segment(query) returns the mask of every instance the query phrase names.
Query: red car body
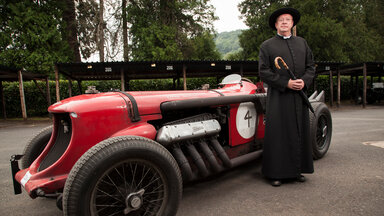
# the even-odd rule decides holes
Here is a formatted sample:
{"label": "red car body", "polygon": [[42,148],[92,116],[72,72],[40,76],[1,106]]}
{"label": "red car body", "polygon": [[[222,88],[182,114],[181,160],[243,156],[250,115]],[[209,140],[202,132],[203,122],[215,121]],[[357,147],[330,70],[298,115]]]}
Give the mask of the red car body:
{"label": "red car body", "polygon": [[[138,105],[138,111],[141,120],[135,122],[130,118],[132,107],[132,103],[126,95],[120,92],[112,92],[77,96],[63,100],[52,105],[48,108],[49,113],[53,114],[54,130],[50,140],[46,147],[39,157],[35,160],[29,168],[19,171],[15,176],[16,181],[22,184],[26,191],[31,197],[35,197],[42,191],[46,194],[55,193],[63,188],[69,172],[78,159],[89,149],[98,143],[111,137],[132,135],[144,137],[154,140],[157,133],[156,129],[149,121],[162,119],[162,112],[159,107],[163,102],[208,98],[247,95],[253,95],[257,92],[264,92],[264,89],[258,89],[254,84],[247,82],[243,82],[242,85],[236,84],[227,84],[222,88],[214,91],[208,90],[174,91],[162,91],[128,92],[136,101]],[[262,140],[264,136],[264,113],[258,113],[257,117],[258,121],[257,130],[254,136],[247,138],[243,138],[236,129],[236,114],[240,103],[231,104],[229,124],[229,144],[233,147],[250,142],[256,139]],[[63,118],[70,118],[71,130],[72,134],[67,147],[61,155],[51,165],[45,165],[43,170],[40,170],[44,160],[57,143],[59,126]],[[230,152],[229,158],[237,157],[238,153]]]}
{"label": "red car body", "polygon": [[[48,110],[53,116],[53,127],[45,129],[32,139],[26,147],[23,155],[12,155],[11,162],[15,193],[21,193],[21,185],[32,198],[57,195],[57,206],[64,211],[64,215],[175,215],[181,198],[183,182],[194,181],[253,160],[261,155],[264,137],[265,124],[266,94],[262,83],[255,84],[239,75],[230,75],[223,80],[221,88],[209,90],[173,91],[113,92],[81,95],[63,100],[52,105]],[[318,159],[325,155],[330,144],[332,128],[330,112],[322,101],[324,93],[316,93],[309,98],[314,107],[315,113],[310,115],[311,138],[314,159]],[[19,169],[18,162],[21,158],[23,169]]]}

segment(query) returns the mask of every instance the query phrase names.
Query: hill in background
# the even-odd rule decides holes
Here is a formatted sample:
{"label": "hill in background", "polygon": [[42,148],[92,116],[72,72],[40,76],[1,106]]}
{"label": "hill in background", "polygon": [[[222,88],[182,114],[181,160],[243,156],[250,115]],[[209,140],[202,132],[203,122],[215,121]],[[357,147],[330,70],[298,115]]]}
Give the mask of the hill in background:
{"label": "hill in background", "polygon": [[238,36],[241,34],[242,30],[236,30],[234,31],[218,33],[214,41],[218,50],[222,55],[223,59],[227,59],[227,57],[231,54],[236,53],[242,50],[241,46],[240,48],[239,40]]}

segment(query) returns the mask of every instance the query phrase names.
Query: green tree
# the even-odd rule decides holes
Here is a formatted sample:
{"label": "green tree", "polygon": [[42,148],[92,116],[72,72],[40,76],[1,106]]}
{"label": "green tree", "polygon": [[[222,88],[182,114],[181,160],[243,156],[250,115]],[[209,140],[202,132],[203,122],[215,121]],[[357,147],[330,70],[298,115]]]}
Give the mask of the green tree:
{"label": "green tree", "polygon": [[[209,3],[209,0],[193,0],[189,1],[173,0],[130,0],[127,6],[127,19],[131,26],[129,30],[131,41],[131,54],[134,60],[147,60],[151,59],[156,60],[174,60],[198,58],[200,54],[196,53],[198,45],[195,45],[194,42],[201,43],[200,37],[206,38],[202,41],[209,39],[204,32],[213,32],[212,22],[216,19],[214,15],[213,8]],[[207,56],[202,57],[207,58]]]}
{"label": "green tree", "polygon": [[87,59],[97,53],[98,58],[100,62],[115,60],[121,50],[119,42],[124,38],[119,38],[123,31],[121,27],[123,17],[122,6],[122,2],[117,0],[77,0],[76,8],[77,14],[76,19],[78,26],[79,42],[81,46],[81,53],[83,58]]}
{"label": "green tree", "polygon": [[127,5],[127,0],[122,0],[122,10],[121,19],[120,19],[123,23],[122,22],[123,28],[122,26],[123,48],[123,57],[124,61],[128,61],[129,59],[129,52],[128,39],[128,35],[127,18],[127,11],[126,13]]}
{"label": "green tree", "polygon": [[66,42],[67,41],[69,46],[72,51],[73,55],[72,61],[77,62],[81,62],[81,58],[80,53],[78,38],[78,32],[76,18],[75,4],[74,0],[67,0],[60,2],[63,6],[62,18],[65,23],[65,28],[63,32],[62,31],[63,38]]}
{"label": "green tree", "polygon": [[16,0],[11,1],[1,0],[0,3],[1,18],[0,37],[0,62],[4,65],[17,68],[23,68],[32,72],[47,73],[52,72],[54,63],[60,61],[64,62],[69,60],[72,54],[66,41],[63,41],[61,33],[63,30],[64,23],[61,21],[62,11],[61,5],[55,1],[38,1]]}
{"label": "green tree", "polygon": [[345,62],[349,61],[348,54],[346,53],[344,48],[347,44],[346,38],[348,37],[346,30],[340,21],[329,15],[332,13],[336,16],[344,17],[343,14],[343,10],[338,3],[336,4],[337,0],[333,1],[329,1],[334,5],[328,5],[326,0],[314,0],[302,2],[295,0],[290,0],[290,6],[295,8],[301,12],[301,18],[297,28],[297,35],[305,38],[307,41],[313,52],[315,60],[322,61],[341,61]]}
{"label": "green tree", "polygon": [[[221,57],[215,51],[215,47],[211,46],[213,38],[205,33],[213,34],[213,29],[212,22],[215,18],[213,11],[213,7],[209,4],[209,0],[195,0],[191,1],[173,0],[105,0],[101,1],[97,0],[77,0],[76,10],[77,17],[80,48],[82,56],[86,59],[100,51],[100,37],[103,27],[105,46],[105,60],[118,60],[123,59],[127,62],[129,59],[138,60],[167,60],[213,58]],[[100,10],[102,1],[104,4],[105,12],[102,18]],[[200,46],[204,42],[207,47]],[[206,47],[210,48],[209,53]]]}
{"label": "green tree", "polygon": [[244,0],[239,4],[239,8],[240,12],[245,19],[245,22],[249,29],[243,31],[239,36],[239,43],[243,50],[241,55],[246,59],[253,60],[258,60],[258,55],[259,49],[262,42],[274,35],[274,31],[269,27],[268,22],[268,18],[271,13],[278,8],[282,7],[284,1],[269,0],[265,1],[261,0]]}
{"label": "green tree", "polygon": [[99,20],[98,18],[97,35],[97,44],[99,55],[99,60],[100,62],[104,62],[105,58],[104,52],[105,46],[105,38],[104,33],[105,29],[104,18],[104,0],[99,0],[99,7],[98,14]]}
{"label": "green tree", "polygon": [[[379,20],[369,15],[379,7],[378,1],[356,0],[335,0],[331,1],[319,0],[306,1],[304,5],[302,1],[296,0],[290,0],[292,6],[304,12],[303,21],[299,23],[301,30],[299,34],[306,38],[312,49],[317,49],[314,53],[317,60],[336,60],[348,62],[353,62],[374,61],[384,59],[382,51],[383,43],[383,37],[377,32],[376,25]],[[372,17],[371,22],[374,26],[370,26],[367,17]]]}
{"label": "green tree", "polygon": [[240,35],[240,45],[243,49],[243,56],[248,59],[257,59],[259,48],[262,42],[276,34],[268,25],[268,19],[270,14],[278,8],[285,7],[293,7],[299,10],[302,16],[300,22],[297,26],[297,35],[306,39],[314,54],[315,60],[330,61],[358,62],[367,61],[375,61],[384,59],[384,55],[382,51],[384,44],[383,29],[384,29],[382,20],[383,16],[382,10],[384,5],[382,0],[376,0],[372,1],[364,0],[335,0],[331,1],[323,0],[310,0],[306,1],[294,0],[286,1],[266,0],[244,0],[239,6],[241,13],[246,19],[246,24],[251,28],[245,31]]}
{"label": "green tree", "polygon": [[97,40],[98,18],[99,18],[98,13],[98,4],[93,0],[85,1],[87,0],[79,0],[76,5],[76,17],[78,32],[78,39],[79,41],[81,54],[84,59],[88,59],[93,54],[97,51]]}
{"label": "green tree", "polygon": [[191,59],[202,60],[216,60],[221,58],[221,56],[217,49],[216,50],[216,45],[214,41],[214,37],[211,33],[207,31],[193,38],[194,50],[194,55]]}
{"label": "green tree", "polygon": [[234,31],[226,32],[219,33],[215,39],[215,41],[218,51],[225,56],[226,54],[231,53],[239,52],[241,50],[238,37],[242,32],[242,30],[238,30]]}

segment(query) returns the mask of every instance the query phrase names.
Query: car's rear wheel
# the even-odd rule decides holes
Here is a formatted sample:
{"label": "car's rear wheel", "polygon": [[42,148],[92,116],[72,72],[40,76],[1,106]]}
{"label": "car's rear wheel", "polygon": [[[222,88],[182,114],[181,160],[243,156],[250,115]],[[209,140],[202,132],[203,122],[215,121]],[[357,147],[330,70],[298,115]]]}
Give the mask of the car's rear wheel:
{"label": "car's rear wheel", "polygon": [[69,175],[65,185],[63,197],[63,205],[64,215],[175,215],[181,198],[182,190],[182,180],[179,168],[176,162],[170,153],[161,145],[151,140],[142,137],[127,136],[108,139],[98,144],[86,152],[78,161],[72,169]]}
{"label": "car's rear wheel", "polygon": [[23,156],[21,160],[21,168],[24,169],[28,168],[37,158],[42,152],[47,145],[51,137],[53,129],[53,126],[50,126],[43,129],[32,138],[25,147],[23,152]]}
{"label": "car's rear wheel", "polygon": [[313,102],[312,105],[315,111],[315,116],[310,111],[310,136],[313,152],[313,157],[315,160],[323,157],[327,152],[329,148],[331,140],[332,134],[332,120],[330,112],[328,108],[324,103],[320,102]]}

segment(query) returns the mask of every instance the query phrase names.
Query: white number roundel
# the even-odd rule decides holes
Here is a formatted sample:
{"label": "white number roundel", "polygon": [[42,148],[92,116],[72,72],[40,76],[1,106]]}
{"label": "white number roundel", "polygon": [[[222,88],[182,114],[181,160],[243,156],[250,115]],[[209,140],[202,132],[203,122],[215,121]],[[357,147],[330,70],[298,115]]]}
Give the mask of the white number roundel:
{"label": "white number roundel", "polygon": [[237,130],[241,137],[245,138],[243,139],[248,139],[254,136],[256,130],[257,114],[253,103],[252,102],[249,102],[245,103],[241,103],[238,108],[238,110],[236,116],[236,126]]}

